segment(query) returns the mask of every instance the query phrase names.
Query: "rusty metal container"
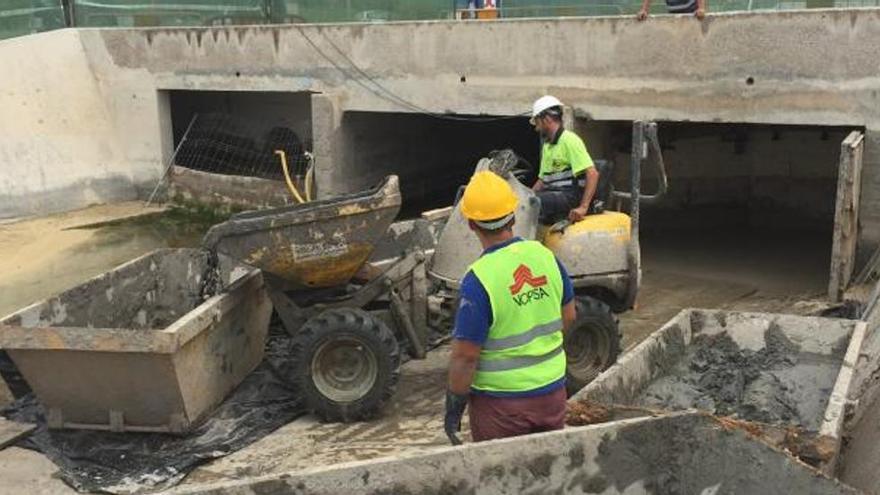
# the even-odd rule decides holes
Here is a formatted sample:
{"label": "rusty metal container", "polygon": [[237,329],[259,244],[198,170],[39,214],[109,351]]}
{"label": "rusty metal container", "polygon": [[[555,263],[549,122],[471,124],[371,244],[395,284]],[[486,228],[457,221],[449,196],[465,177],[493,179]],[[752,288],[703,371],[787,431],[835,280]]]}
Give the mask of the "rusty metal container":
{"label": "rusty metal container", "polygon": [[[161,249],[127,263],[60,294],[30,306],[0,320],[0,342],[47,411],[48,427],[121,431],[184,433],[219,404],[261,361],[272,307],[265,290],[261,272],[222,257],[214,270],[207,252],[197,249]],[[213,295],[205,292],[206,282],[218,274],[224,288]]]}
{"label": "rusty metal container", "polygon": [[234,216],[230,220],[212,227],[205,236],[202,246],[224,254],[279,277],[290,283],[290,288],[314,288],[338,286],[347,283],[369,258],[374,248],[394,220],[401,206],[398,177],[391,175],[375,188],[361,193],[298,205],[247,212]]}

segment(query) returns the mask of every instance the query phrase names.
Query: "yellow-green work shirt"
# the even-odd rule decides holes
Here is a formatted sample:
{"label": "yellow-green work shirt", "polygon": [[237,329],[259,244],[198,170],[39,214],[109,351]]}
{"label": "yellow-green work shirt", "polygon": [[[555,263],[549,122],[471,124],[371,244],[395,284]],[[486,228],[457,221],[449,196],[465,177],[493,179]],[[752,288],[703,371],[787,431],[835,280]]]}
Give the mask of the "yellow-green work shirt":
{"label": "yellow-green work shirt", "polygon": [[589,168],[595,166],[582,139],[572,131],[561,129],[553,141],[544,143],[542,149],[539,177],[545,185],[559,187],[571,186],[575,184],[573,178],[581,176]]}

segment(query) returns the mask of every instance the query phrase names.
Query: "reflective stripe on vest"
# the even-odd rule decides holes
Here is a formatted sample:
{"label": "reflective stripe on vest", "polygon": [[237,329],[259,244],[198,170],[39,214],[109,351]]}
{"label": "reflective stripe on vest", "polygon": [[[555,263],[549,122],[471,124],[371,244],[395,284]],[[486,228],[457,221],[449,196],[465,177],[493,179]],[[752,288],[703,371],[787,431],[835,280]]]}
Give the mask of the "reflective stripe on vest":
{"label": "reflective stripe on vest", "polygon": [[483,347],[484,350],[503,350],[521,346],[528,343],[532,340],[537,337],[554,333],[562,328],[562,320],[558,319],[545,324],[541,324],[523,333],[501,338],[488,338]]}
{"label": "reflective stripe on vest", "polygon": [[584,187],[586,183],[585,175],[579,175],[576,181],[570,169],[564,171],[545,175],[541,180],[546,186],[551,188],[570,187],[576,185],[580,187]]}
{"label": "reflective stripe on vest", "polygon": [[487,339],[483,346],[473,384],[474,389],[487,391],[524,392],[539,388],[561,379],[565,373],[565,354],[563,348],[561,309],[562,293],[562,279],[555,257],[546,247],[535,241],[518,241],[485,255],[472,265],[471,269],[489,295],[493,319]]}
{"label": "reflective stripe on vest", "polygon": [[489,361],[485,361],[481,360],[477,368],[480,371],[504,371],[528,367],[542,363],[555,357],[565,351],[561,345],[555,349],[544,355],[540,356],[530,356],[514,357]]}

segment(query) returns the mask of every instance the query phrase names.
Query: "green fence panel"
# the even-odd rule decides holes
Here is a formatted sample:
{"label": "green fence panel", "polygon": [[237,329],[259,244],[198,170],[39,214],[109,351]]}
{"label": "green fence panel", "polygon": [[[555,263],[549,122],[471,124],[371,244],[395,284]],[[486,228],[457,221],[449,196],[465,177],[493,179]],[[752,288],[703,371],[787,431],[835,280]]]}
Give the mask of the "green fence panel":
{"label": "green fence panel", "polygon": [[271,3],[263,0],[94,0],[72,0],[74,24],[81,27],[112,27],[175,26],[204,26],[230,24],[259,24],[268,23],[270,16],[269,7]]}
{"label": "green fence panel", "polygon": [[[388,21],[450,19],[466,0],[0,0],[0,39],[65,27],[65,11],[62,5],[68,4],[73,25],[85,27],[198,26],[309,22],[381,22]],[[496,0],[499,6],[498,16],[504,18],[634,15],[641,7],[641,0]],[[880,6],[880,0],[706,0],[708,12],[783,10],[833,5],[840,8]],[[666,13],[665,0],[652,0],[653,13]]]}
{"label": "green fence panel", "polygon": [[0,5],[0,39],[8,38],[65,27],[65,18],[61,0],[1,0]]}
{"label": "green fence panel", "polygon": [[451,18],[454,7],[453,0],[301,0],[297,2],[289,2],[293,8],[297,9],[297,15],[307,22],[377,22],[395,20],[425,20]]}

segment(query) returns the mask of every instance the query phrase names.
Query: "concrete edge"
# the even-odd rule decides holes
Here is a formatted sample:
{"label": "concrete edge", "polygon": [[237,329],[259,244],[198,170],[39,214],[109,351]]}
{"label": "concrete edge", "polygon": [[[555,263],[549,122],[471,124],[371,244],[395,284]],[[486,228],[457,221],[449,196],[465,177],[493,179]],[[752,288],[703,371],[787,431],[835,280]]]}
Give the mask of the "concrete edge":
{"label": "concrete edge", "polygon": [[[94,347],[78,338],[84,334],[93,335],[96,329],[92,328],[66,327],[20,327],[5,325],[6,321],[28,311],[50,303],[53,300],[76,288],[105,278],[109,273],[124,270],[145,260],[154,257],[163,252],[191,249],[198,250],[198,248],[158,248],[116,266],[109,270],[18,310],[0,319],[0,349],[17,350],[42,350],[53,349],[73,351],[97,351]],[[113,337],[118,347],[115,352],[145,352],[163,354],[173,354],[179,347],[176,336],[167,334],[160,329],[154,329],[149,339],[145,339],[143,330],[119,328],[104,329],[106,334]],[[40,337],[40,334],[47,334],[49,338],[43,338],[40,345],[19,345],[9,342],[8,336],[12,339],[27,337],[29,341]],[[114,352],[108,349],[101,349],[102,352]]]}
{"label": "concrete edge", "polygon": [[843,359],[838,376],[829,398],[829,402],[825,412],[823,421],[819,429],[819,434],[839,439],[842,431],[842,427],[849,390],[853,380],[854,373],[865,337],[868,325],[864,322],[857,322],[851,336],[850,341]]}
{"label": "concrete edge", "polygon": [[595,400],[624,385],[630,389],[640,389],[653,378],[659,370],[658,363],[650,357],[669,344],[664,341],[673,326],[678,326],[682,332],[682,345],[687,347],[692,337],[690,322],[690,316],[695,309],[687,308],[682,310],[657,330],[653,332],[640,343],[621,356],[616,363],[603,372],[593,381],[569,399],[570,401],[583,400]]}
{"label": "concrete edge", "polygon": [[842,449],[842,436],[844,432],[844,424],[849,404],[848,396],[854,379],[855,371],[867,330],[867,323],[859,321],[855,326],[850,341],[839,370],[837,379],[829,397],[823,420],[819,428],[820,444],[822,437],[831,439],[831,457],[819,467],[822,473],[831,476],[836,472]]}
{"label": "concrete edge", "polygon": [[210,323],[218,321],[231,311],[235,310],[243,299],[247,297],[250,292],[263,289],[264,281],[260,269],[252,269],[246,274],[238,278],[231,284],[225,287],[222,292],[211,297],[166,328],[157,331],[157,333],[169,335],[174,338],[174,347],[171,352],[175,352],[195,337]]}
{"label": "concrete edge", "polygon": [[409,453],[398,456],[386,456],[373,459],[347,462],[289,472],[277,473],[240,480],[230,480],[185,487],[179,487],[166,492],[170,495],[186,495],[228,493],[253,493],[247,489],[253,485],[280,480],[284,480],[289,483],[295,479],[310,476],[393,464],[409,460],[425,460],[435,457],[441,457],[453,453],[463,453],[474,450],[496,449],[500,446],[509,445],[514,448],[524,440],[540,441],[542,439],[575,434],[595,430],[599,432],[607,431],[607,435],[627,426],[656,421],[690,417],[706,417],[704,413],[693,411],[679,411],[655,417],[641,417],[577,427],[570,427],[560,430],[477,443],[467,443],[461,446],[439,447],[431,452]]}

